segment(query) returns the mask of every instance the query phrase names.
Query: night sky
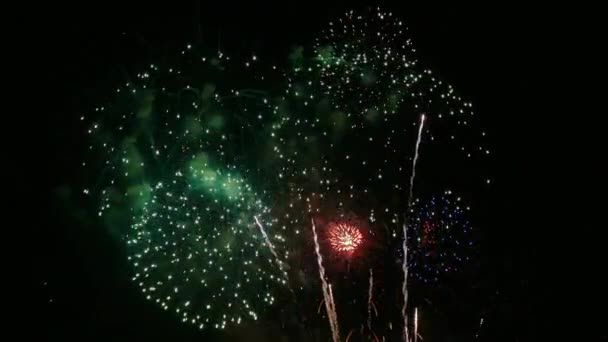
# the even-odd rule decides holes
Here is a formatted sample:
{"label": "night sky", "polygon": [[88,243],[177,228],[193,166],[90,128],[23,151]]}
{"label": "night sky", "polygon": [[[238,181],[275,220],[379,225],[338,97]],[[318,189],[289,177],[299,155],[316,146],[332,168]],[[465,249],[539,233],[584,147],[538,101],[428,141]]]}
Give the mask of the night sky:
{"label": "night sky", "polygon": [[[36,52],[33,58],[41,63],[39,91],[45,110],[37,114],[46,138],[36,165],[44,170],[42,212],[30,218],[35,222],[32,261],[29,270],[32,303],[30,313],[32,332],[48,341],[197,341],[308,340],[294,338],[299,334],[282,330],[280,320],[270,320],[226,334],[212,330],[200,331],[146,301],[130,280],[130,266],[124,256],[124,245],[86,216],[87,212],[70,200],[70,185],[82,176],[78,167],[85,154],[87,143],[83,141],[79,117],[110,97],[113,89],[131,78],[139,66],[172,57],[187,43],[218,47],[233,55],[256,53],[261,60],[282,65],[294,47],[309,44],[328,21],[348,10],[373,5],[339,1],[320,3],[297,1],[282,4],[251,2],[223,2],[212,3],[150,4],[43,5],[33,19],[37,28],[33,42]],[[592,331],[602,318],[567,318],[578,314],[560,307],[564,294],[555,289],[552,274],[560,271],[560,263],[571,258],[556,241],[572,234],[553,229],[549,219],[557,211],[544,199],[550,189],[562,181],[537,167],[561,152],[548,141],[538,130],[553,114],[540,97],[552,62],[545,50],[551,39],[551,30],[540,14],[517,8],[470,9],[388,4],[381,6],[403,20],[418,51],[418,57],[475,106],[477,118],[488,131],[493,157],[490,163],[493,185],[475,216],[480,223],[475,260],[466,271],[431,290],[413,288],[413,300],[429,308],[421,325],[424,341],[474,341],[477,333],[479,341],[537,341],[560,335],[555,322],[589,322]],[[592,315],[591,294],[580,293],[582,312]],[[316,317],[313,321],[329,340],[327,320]]]}

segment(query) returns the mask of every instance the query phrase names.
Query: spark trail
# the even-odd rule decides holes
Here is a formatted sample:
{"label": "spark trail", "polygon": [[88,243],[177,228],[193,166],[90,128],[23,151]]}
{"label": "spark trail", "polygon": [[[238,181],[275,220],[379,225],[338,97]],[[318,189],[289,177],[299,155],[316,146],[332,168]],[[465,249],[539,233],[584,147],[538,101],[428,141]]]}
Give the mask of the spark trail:
{"label": "spark trail", "polygon": [[402,310],[402,315],[404,322],[403,334],[404,342],[409,342],[409,338],[407,316],[407,303],[408,299],[407,282],[408,277],[407,254],[407,213],[409,213],[410,207],[413,197],[413,185],[414,185],[416,165],[419,157],[419,148],[422,137],[423,128],[424,128],[425,115],[422,113],[420,120],[418,135],[415,148],[415,153],[412,165],[412,174],[410,178],[409,196],[407,201],[406,216],[404,219],[403,228],[403,244],[402,242],[403,254],[402,269],[404,274],[404,278],[402,286],[402,292],[404,299]]}
{"label": "spark trail", "polygon": [[[269,237],[263,227],[263,226],[257,217],[258,216],[254,216],[255,221],[265,239],[267,245],[268,245],[271,252],[275,258],[276,261],[278,265],[279,269],[282,273],[285,279],[286,284],[289,285],[289,280],[288,275],[284,267],[283,262],[276,251]],[[290,289],[291,291],[291,286]]]}
{"label": "spark trail", "polygon": [[417,342],[418,334],[418,310],[419,309],[415,308],[414,315],[414,342]]}
{"label": "spark trail", "polygon": [[370,320],[372,319],[371,314],[372,307],[373,293],[373,269],[370,268],[369,286],[368,295],[368,316],[367,325],[369,330],[372,331],[371,325],[372,321]]}
{"label": "spark trail", "polygon": [[402,286],[402,292],[404,299],[402,310],[402,315],[404,322],[404,328],[403,332],[404,342],[409,342],[408,330],[407,323],[407,310],[406,312],[408,296],[407,285],[408,272],[407,263],[407,227],[404,221],[403,228],[403,234],[404,232],[403,242],[402,246],[404,255],[403,256],[402,269],[404,273],[404,278]]}
{"label": "spark trail", "polygon": [[481,330],[484,320],[483,316],[480,321],[479,327],[477,332],[475,336],[475,339],[478,339],[479,338],[479,334]]}
{"label": "spark trail", "polygon": [[339,329],[337,315],[334,298],[333,295],[332,285],[330,283],[328,287],[329,289],[329,296],[331,307],[332,316],[333,320],[333,324],[335,328],[337,341],[341,340],[340,339],[339,333]]}
{"label": "spark trail", "polygon": [[408,210],[409,208],[410,202],[412,201],[413,197],[413,187],[416,173],[415,173],[417,161],[419,156],[419,146],[421,141],[423,128],[424,128],[425,115],[423,114],[422,114],[420,119],[420,123],[418,132],[418,136],[415,148],[415,153],[413,161],[412,172],[412,174],[410,178],[410,182],[408,202]]}
{"label": "spark trail", "polygon": [[321,255],[316,231],[316,227],[313,219],[311,219],[312,224],[312,228],[315,246],[315,251],[317,255],[317,259],[319,268],[319,273],[322,284],[322,288],[326,310],[332,334],[332,340],[335,342],[340,342],[337,320],[337,316],[335,310],[335,304],[333,300],[333,294],[330,286],[328,286],[325,275],[325,270],[322,263],[323,259]]}

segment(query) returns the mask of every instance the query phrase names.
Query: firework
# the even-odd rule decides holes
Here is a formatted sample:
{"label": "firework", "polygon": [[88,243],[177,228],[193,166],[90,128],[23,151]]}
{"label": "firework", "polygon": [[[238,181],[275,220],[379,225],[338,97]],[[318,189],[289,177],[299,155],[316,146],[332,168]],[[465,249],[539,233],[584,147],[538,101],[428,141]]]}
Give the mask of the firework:
{"label": "firework", "polygon": [[414,342],[417,342],[418,336],[418,308],[416,307],[414,311]]}
{"label": "firework", "polygon": [[423,113],[420,117],[420,122],[418,132],[418,137],[416,141],[414,158],[412,164],[412,170],[410,180],[409,192],[408,201],[408,210],[410,205],[410,204],[413,199],[413,194],[414,182],[416,174],[416,166],[419,156],[419,149],[422,138],[422,134],[424,126],[425,115]]}
{"label": "firework", "polygon": [[[387,226],[392,238],[399,239],[404,214],[413,196],[408,196],[415,178],[420,177],[439,186],[450,182],[450,174],[441,174],[440,180],[432,173],[413,174],[411,165],[417,162],[416,152],[421,142],[415,138],[424,135],[425,144],[434,149],[441,142],[450,142],[441,145],[453,160],[457,156],[467,158],[485,156],[488,149],[463,143],[464,139],[458,133],[462,131],[467,140],[477,142],[475,136],[481,138],[482,134],[468,132],[473,115],[470,104],[462,100],[451,87],[435,77],[430,70],[423,68],[415,58],[415,51],[404,25],[390,13],[375,9],[361,13],[348,12],[330,25],[315,42],[313,58],[303,58],[286,73],[287,88],[280,102],[274,105],[273,111],[279,119],[271,128],[273,154],[279,167],[278,178],[287,184],[287,204],[275,213],[281,227],[291,227],[296,235],[305,230],[311,216],[320,216],[330,221],[343,215],[354,215],[369,225],[369,231],[376,231]],[[425,158],[425,163],[442,165],[447,158],[438,153]],[[433,122],[433,132],[427,128],[427,122]],[[465,163],[448,166],[454,170]]]}
{"label": "firework", "polygon": [[[219,87],[218,79],[228,75],[229,58],[221,54],[202,56],[189,48],[185,50],[183,64],[176,66],[150,65],[137,75],[136,80],[117,88],[115,101],[100,107],[88,118],[81,119],[89,125],[87,132],[91,140],[90,151],[95,158],[82,164],[94,169],[92,185],[83,191],[87,196],[101,199],[97,215],[112,232],[117,232],[126,243],[128,258],[133,268],[132,280],[138,286],[145,298],[167,311],[172,311],[183,321],[201,328],[224,328],[250,320],[257,320],[265,309],[275,303],[277,294],[288,284],[281,260],[288,254],[283,248],[285,239],[275,227],[276,220],[271,216],[264,192],[255,189],[258,149],[257,140],[246,133],[256,134],[266,123],[257,117],[243,118],[243,113],[255,112],[259,116],[269,108],[266,99],[254,93]],[[187,79],[204,80],[196,87]]]}
{"label": "firework", "polygon": [[350,339],[354,331],[355,330],[351,330],[347,336],[346,338],[346,342],[348,342]]}
{"label": "firework", "polygon": [[457,271],[469,260],[473,243],[473,235],[472,226],[469,220],[469,214],[470,208],[461,197],[457,196],[451,190],[447,190],[440,196],[433,196],[425,198],[418,198],[413,201],[408,217],[408,242],[410,253],[409,262],[413,278],[425,284],[437,283],[443,274],[447,274]]}
{"label": "firework", "polygon": [[[402,245],[403,251],[402,269],[404,274],[404,278],[402,286],[402,292],[404,300],[402,310],[402,314],[404,322],[404,341],[409,342],[408,332],[407,309],[408,293],[407,289],[408,271],[407,244],[407,226],[404,221],[403,230],[403,241]],[[420,141],[421,143],[425,116],[421,115],[420,123],[418,133],[418,137],[416,141],[414,158],[412,164],[412,170],[410,180],[409,194],[407,202],[407,209],[409,210],[413,195],[413,189],[416,172],[416,166],[419,154]]]}
{"label": "firework", "polygon": [[320,74],[319,80],[322,93],[331,94],[333,104],[345,112],[359,111],[369,116],[388,114],[396,114],[399,107],[411,95],[406,89],[416,81],[417,75],[408,71],[418,63],[413,57],[412,41],[404,37],[406,29],[402,22],[393,17],[391,13],[372,9],[367,15],[361,15],[351,11],[333,21],[317,40],[315,46]]}
{"label": "firework", "polygon": [[211,326],[224,329],[227,324],[238,324],[245,319],[257,319],[263,304],[270,305],[274,302],[274,287],[285,285],[285,280],[277,275],[256,243],[238,244],[237,237],[251,234],[251,224],[243,217],[248,213],[267,217],[268,210],[249,193],[246,185],[239,186],[239,201],[234,204],[214,192],[208,193],[194,190],[184,176],[178,176],[168,184],[158,183],[152,190],[149,200],[145,202],[141,214],[134,217],[132,227],[127,234],[127,244],[135,273],[133,280],[149,300],[153,301],[166,310],[174,310],[184,322],[189,322],[200,327]]}
{"label": "firework", "polygon": [[476,341],[479,337],[484,320],[483,316],[480,320],[479,326],[476,333],[475,337]]}
{"label": "firework", "polygon": [[285,269],[284,263],[279,256],[273,244],[260,221],[257,216],[254,216],[255,221],[261,232],[264,237],[265,241],[274,257],[280,270],[284,277],[286,282],[289,283],[289,278],[287,273]]}
{"label": "firework", "polygon": [[330,224],[329,233],[329,240],[331,245],[336,251],[340,252],[344,252],[350,254],[354,252],[359,246],[362,243],[363,237],[361,233],[357,227],[348,223],[334,223]]}
{"label": "firework", "polygon": [[[327,283],[314,218],[319,217],[332,249],[347,257],[374,243],[396,247],[403,229],[403,314],[407,338],[407,276],[430,282],[462,263],[470,226],[466,218],[464,205],[445,196],[439,199],[413,198],[413,186],[420,193],[419,182],[426,180],[438,184],[459,174],[453,171],[435,178],[431,172],[417,172],[421,141],[424,133],[425,163],[439,164],[444,161],[440,154],[426,154],[426,147],[440,146],[464,161],[489,154],[481,135],[471,127],[472,107],[458,96],[452,87],[445,84],[415,59],[415,50],[403,23],[388,12],[375,9],[359,14],[350,11],[330,24],[313,43],[313,58],[303,58],[279,75],[278,83],[264,84],[257,57],[234,63],[224,53],[204,54],[187,45],[175,65],[151,65],[141,69],[134,80],[116,88],[116,100],[96,108],[94,114],[82,119],[91,142],[89,148],[91,160],[84,163],[93,177],[82,193],[97,200],[95,213],[110,230],[126,242],[128,257],[133,269],[133,280],[148,300],[199,327],[224,328],[247,319],[256,320],[289,285],[290,253],[299,254],[309,246],[308,222],[312,222],[314,244],[325,306],[334,342],[340,338],[332,285]],[[371,331],[373,276],[370,268],[368,300],[368,326]],[[482,179],[479,174],[467,173],[467,178]],[[458,160],[450,169],[465,165]]]}
{"label": "firework", "polygon": [[334,342],[338,342],[340,340],[339,336],[339,332],[337,322],[337,317],[335,309],[335,304],[333,298],[333,293],[331,289],[331,285],[328,285],[325,275],[325,270],[323,266],[323,260],[322,256],[320,252],[320,248],[316,231],[316,226],[313,219],[311,220],[313,235],[315,246],[315,250],[317,257],[318,266],[319,272],[319,277],[321,281],[326,311],[328,318],[332,334],[332,338]]}
{"label": "firework", "polygon": [[368,313],[367,326],[370,331],[372,331],[372,318],[371,314],[373,299],[373,269],[370,269],[369,285],[368,292],[368,306],[367,311]]}
{"label": "firework", "polygon": [[404,274],[404,279],[402,285],[403,304],[401,312],[403,319],[404,324],[403,327],[403,334],[404,342],[409,342],[407,311],[408,292],[407,287],[408,271],[407,246],[407,227],[404,222],[403,232],[404,234],[402,245],[403,253],[402,270]]}

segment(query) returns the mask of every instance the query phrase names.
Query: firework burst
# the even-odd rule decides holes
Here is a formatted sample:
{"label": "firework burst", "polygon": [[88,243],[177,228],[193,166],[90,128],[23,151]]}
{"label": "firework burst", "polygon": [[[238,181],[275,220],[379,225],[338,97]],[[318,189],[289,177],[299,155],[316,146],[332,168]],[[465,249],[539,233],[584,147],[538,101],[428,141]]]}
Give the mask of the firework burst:
{"label": "firework burst", "polygon": [[363,237],[361,233],[358,228],[354,225],[349,223],[340,222],[338,223],[331,223],[329,227],[329,241],[332,247],[335,251],[351,254],[360,246],[363,241]]}
{"label": "firework burst", "polygon": [[[317,231],[335,252],[349,264],[364,246],[366,269],[386,252],[402,246],[401,262],[405,280],[409,276],[425,283],[437,282],[441,274],[457,269],[466,259],[467,248],[471,247],[468,207],[448,194],[426,200],[437,188],[444,189],[467,169],[466,161],[481,160],[491,153],[484,143],[485,132],[476,132],[471,104],[463,101],[452,88],[419,64],[403,23],[389,13],[374,9],[361,15],[350,12],[330,24],[314,42],[312,58],[303,58],[280,74],[281,88],[269,83],[271,72],[260,71],[256,55],[238,64],[222,53],[199,53],[188,44],[179,63],[145,66],[133,81],[117,87],[115,99],[80,119],[86,124],[91,161],[84,163],[94,177],[81,192],[97,200],[95,214],[106,226],[120,230],[133,272],[132,278],[147,300],[200,328],[222,329],[257,319],[280,300],[287,287],[299,281],[292,270],[301,270],[304,280],[307,267],[293,267],[310,244],[309,221],[312,225],[321,288],[334,342],[340,339],[333,290],[341,297],[341,281],[334,278],[334,290],[325,272]],[[368,326],[371,332],[371,313],[373,294],[383,292],[369,272]],[[469,171],[466,176],[489,185],[488,177]],[[404,317],[407,312],[407,281],[403,281]],[[380,267],[375,279],[382,281],[383,271]],[[420,200],[413,197],[414,180]],[[418,167],[419,148],[423,155]]]}

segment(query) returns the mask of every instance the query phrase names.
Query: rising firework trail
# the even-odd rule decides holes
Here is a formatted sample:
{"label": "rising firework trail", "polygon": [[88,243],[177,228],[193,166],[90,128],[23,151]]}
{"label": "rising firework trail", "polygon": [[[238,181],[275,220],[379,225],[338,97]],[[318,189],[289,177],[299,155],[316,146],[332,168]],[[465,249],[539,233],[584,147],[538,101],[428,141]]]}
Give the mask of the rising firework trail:
{"label": "rising firework trail", "polygon": [[475,337],[475,339],[478,339],[479,338],[479,334],[481,330],[484,320],[483,316],[480,321],[479,327]]}
{"label": "rising firework trail", "polygon": [[346,341],[347,342],[349,342],[350,338],[352,335],[354,331],[355,330],[351,330],[347,336]]}
{"label": "rising firework trail", "polygon": [[333,294],[332,286],[330,283],[328,287],[329,289],[329,297],[331,304],[331,308],[333,323],[334,326],[336,331],[337,341],[341,340],[340,339],[339,334],[339,328],[338,324],[337,313],[334,299]]}
{"label": "rising firework trail", "polygon": [[423,113],[420,118],[420,122],[417,140],[415,148],[415,153],[413,161],[412,172],[410,179],[409,195],[408,200],[408,210],[410,205],[410,204],[413,199],[413,188],[415,176],[416,166],[419,155],[419,146],[421,141],[424,124],[425,119],[425,115]]}
{"label": "rising firework trail", "polygon": [[414,315],[414,342],[417,342],[418,334],[418,310],[419,309],[415,308]]}
{"label": "rising firework trail", "polygon": [[402,315],[404,322],[404,328],[403,332],[404,342],[409,342],[408,330],[407,321],[407,310],[406,312],[408,296],[407,285],[408,272],[407,263],[407,227],[405,221],[403,225],[403,230],[404,234],[402,248],[403,246],[403,256],[402,269],[404,273],[404,278],[402,286],[402,292],[404,299],[402,310]]}
{"label": "rising firework trail", "polygon": [[[402,292],[404,300],[402,311],[402,315],[404,323],[403,334],[404,342],[409,342],[409,338],[407,316],[407,303],[408,299],[407,282],[408,277],[407,254],[407,217],[404,217],[403,228],[403,244],[402,242],[403,254],[402,269],[404,274],[404,278],[402,286]],[[413,199],[413,188],[415,177],[415,172],[419,154],[419,148],[422,137],[423,128],[424,128],[425,115],[422,113],[420,120],[418,135],[415,148],[415,153],[412,165],[412,173],[410,179],[410,185],[406,211],[406,216],[410,209],[410,205]]]}
{"label": "rising firework trail", "polygon": [[325,305],[329,323],[332,334],[332,340],[335,342],[340,342],[339,334],[337,322],[337,316],[335,310],[335,304],[333,300],[333,294],[330,286],[328,286],[325,275],[325,270],[323,266],[323,259],[320,252],[320,248],[316,231],[316,227],[313,219],[311,219],[312,227],[313,234],[319,270],[319,274],[322,285],[322,290],[324,298]]}
{"label": "rising firework trail", "polygon": [[371,325],[372,323],[372,319],[371,314],[373,298],[373,269],[370,268],[369,286],[368,295],[368,316],[367,325],[369,330],[372,331]]}

